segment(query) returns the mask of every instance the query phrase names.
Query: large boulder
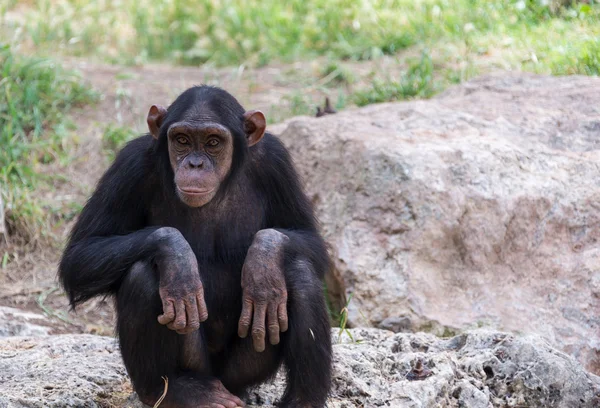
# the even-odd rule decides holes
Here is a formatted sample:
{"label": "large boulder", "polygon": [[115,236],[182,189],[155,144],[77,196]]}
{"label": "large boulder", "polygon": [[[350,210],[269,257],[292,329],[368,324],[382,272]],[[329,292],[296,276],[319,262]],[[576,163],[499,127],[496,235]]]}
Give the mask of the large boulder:
{"label": "large boulder", "polygon": [[[471,408],[506,407],[532,407],[591,408],[600,405],[600,378],[587,372],[572,358],[552,348],[537,336],[520,336],[483,330],[468,332],[449,339],[441,339],[425,333],[408,334],[372,329],[351,329],[350,336],[343,334],[334,348],[334,374],[332,394],[327,406],[334,408],[351,408],[384,406],[402,408],[443,406]],[[115,339],[90,335],[60,335],[34,338],[14,337],[0,340],[0,408],[128,407],[139,408],[143,405],[136,399],[124,369]],[[274,381],[251,392],[247,401],[251,407],[272,407],[284,390],[283,378],[279,375]],[[334,338],[338,339],[338,331],[333,331]]]}
{"label": "large boulder", "polygon": [[583,363],[589,369],[600,374],[600,78],[580,77],[550,77],[522,75],[484,77],[454,88],[431,100],[381,104],[347,111],[322,118],[298,118],[275,130],[290,149],[318,210],[318,214],[335,259],[335,280],[346,300],[353,293],[349,308],[350,325],[452,333],[466,328],[486,326],[511,331],[539,333]]}

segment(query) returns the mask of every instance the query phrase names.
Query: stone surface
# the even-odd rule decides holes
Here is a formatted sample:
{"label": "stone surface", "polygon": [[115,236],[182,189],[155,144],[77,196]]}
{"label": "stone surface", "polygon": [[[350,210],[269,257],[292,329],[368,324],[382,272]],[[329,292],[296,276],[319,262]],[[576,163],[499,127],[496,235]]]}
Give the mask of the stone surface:
{"label": "stone surface", "polygon": [[393,316],[385,319],[377,326],[381,329],[388,330],[396,333],[401,332],[412,332],[412,323],[408,317],[401,317]]}
{"label": "stone surface", "polygon": [[[385,406],[399,408],[426,407],[462,407],[467,408],[492,407],[597,407],[600,402],[600,378],[587,372],[572,358],[552,348],[537,336],[519,336],[483,330],[468,332],[449,339],[441,339],[429,334],[397,334],[377,329],[350,329],[354,342],[345,334],[340,339],[336,330],[333,337],[341,342],[333,347],[335,370],[331,397],[327,406],[334,408],[351,408]],[[114,338],[89,335],[59,335],[35,338],[17,337],[0,340],[0,408],[64,407],[120,407],[139,408],[143,406],[133,395]],[[272,407],[283,391],[283,379],[280,375],[273,382],[251,392],[247,402],[253,407]],[[431,371],[431,375],[413,382],[407,378],[419,359],[424,363],[423,368]]]}
{"label": "stone surface", "polygon": [[38,337],[11,337],[0,340],[0,408],[10,408],[109,407],[122,405],[109,403],[123,400],[132,392],[115,340],[110,338],[91,335],[58,335]]}
{"label": "stone surface", "polygon": [[348,309],[351,326],[378,326],[388,318],[409,317],[414,329],[450,333],[467,328],[487,327],[541,334],[596,373],[600,373],[600,77],[546,77],[523,74],[515,76],[483,77],[452,89],[432,100],[374,105],[320,118],[296,118],[274,129],[290,149],[315,205],[336,263],[335,277],[346,297],[354,293]]}
{"label": "stone surface", "polygon": [[48,319],[41,314],[23,311],[15,308],[0,306],[0,337],[19,336],[38,336],[50,334],[51,329],[48,325]]}

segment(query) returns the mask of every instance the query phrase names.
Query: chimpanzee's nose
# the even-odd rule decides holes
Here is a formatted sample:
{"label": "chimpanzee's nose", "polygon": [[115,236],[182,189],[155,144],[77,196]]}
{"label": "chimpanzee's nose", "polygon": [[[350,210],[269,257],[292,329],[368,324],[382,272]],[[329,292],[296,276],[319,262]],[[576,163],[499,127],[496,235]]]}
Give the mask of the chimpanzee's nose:
{"label": "chimpanzee's nose", "polygon": [[200,168],[200,169],[204,167],[204,158],[201,158],[203,157],[196,155],[194,155],[189,158],[188,163],[191,168]]}

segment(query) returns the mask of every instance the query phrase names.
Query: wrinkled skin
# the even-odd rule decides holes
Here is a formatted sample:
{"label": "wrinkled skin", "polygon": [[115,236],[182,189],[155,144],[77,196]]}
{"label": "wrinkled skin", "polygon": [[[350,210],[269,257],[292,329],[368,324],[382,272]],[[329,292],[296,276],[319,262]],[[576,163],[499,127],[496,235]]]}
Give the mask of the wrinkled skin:
{"label": "wrinkled skin", "polygon": [[[290,240],[286,235],[273,229],[265,229],[257,233],[246,257],[242,271],[243,305],[238,328],[239,337],[245,338],[251,329],[254,349],[259,352],[264,351],[266,337],[272,345],[279,344],[279,333],[287,331],[288,326],[287,305],[287,292],[283,269],[285,243]],[[207,320],[208,313],[204,299],[203,287],[199,276],[196,258],[188,243],[182,237],[167,247],[164,257],[157,264],[160,272],[160,282],[159,291],[163,306],[163,313],[158,318],[159,323],[164,325],[180,334],[188,334],[199,328],[200,323]]]}
{"label": "wrinkled skin", "polygon": [[159,323],[180,334],[187,334],[200,328],[200,323],[206,321],[208,317],[208,313],[204,297],[203,287],[198,270],[197,260],[187,241],[177,232],[169,232],[169,243],[160,249],[162,254],[157,261],[158,268],[160,275],[159,293],[162,301],[163,313],[158,318]]}
{"label": "wrinkled skin", "polygon": [[259,352],[264,351],[266,332],[272,345],[278,344],[280,340],[279,332],[286,332],[288,328],[287,303],[287,292],[283,269],[285,243],[289,240],[287,236],[273,229],[265,229],[257,233],[246,257],[242,271],[243,307],[238,328],[239,337],[246,338],[251,325],[254,349]]}

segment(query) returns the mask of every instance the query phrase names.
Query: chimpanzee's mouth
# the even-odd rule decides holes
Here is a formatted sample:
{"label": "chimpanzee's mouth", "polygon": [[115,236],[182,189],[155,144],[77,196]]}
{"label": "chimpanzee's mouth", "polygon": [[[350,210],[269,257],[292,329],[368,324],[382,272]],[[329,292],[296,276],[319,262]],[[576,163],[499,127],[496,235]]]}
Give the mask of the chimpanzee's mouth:
{"label": "chimpanzee's mouth", "polygon": [[179,191],[184,194],[187,195],[195,196],[206,195],[212,192],[215,189],[202,189],[193,187],[189,187],[183,188],[178,187]]}

